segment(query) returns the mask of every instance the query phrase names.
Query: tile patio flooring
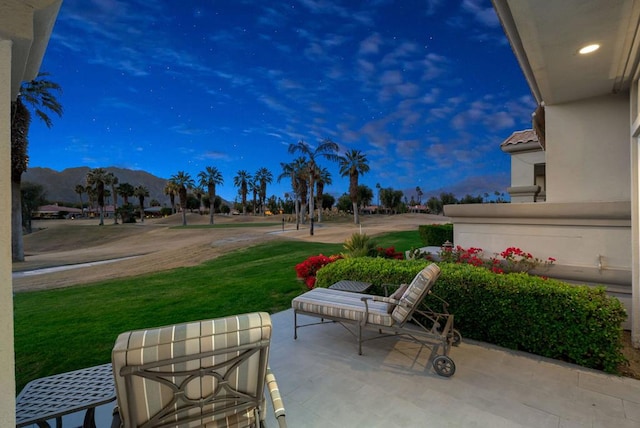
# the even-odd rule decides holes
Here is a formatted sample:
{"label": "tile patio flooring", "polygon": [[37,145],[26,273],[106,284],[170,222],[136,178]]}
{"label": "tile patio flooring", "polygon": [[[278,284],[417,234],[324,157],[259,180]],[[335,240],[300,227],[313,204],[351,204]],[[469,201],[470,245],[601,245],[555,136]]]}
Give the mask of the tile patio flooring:
{"label": "tile patio flooring", "polygon": [[[298,340],[293,341],[293,311],[289,310],[272,315],[274,327],[270,364],[276,375],[285,402],[288,426],[293,428],[330,427],[498,427],[572,428],[576,427],[603,428],[640,428],[640,381],[608,375],[577,366],[466,340],[450,354],[457,367],[455,375],[448,379],[435,374],[429,362],[430,350],[401,339],[387,338],[364,343],[362,356],[357,355],[357,345],[354,338],[339,325],[312,326],[298,330]],[[98,428],[109,427],[111,407],[97,411]],[[270,412],[267,426],[278,427]]]}

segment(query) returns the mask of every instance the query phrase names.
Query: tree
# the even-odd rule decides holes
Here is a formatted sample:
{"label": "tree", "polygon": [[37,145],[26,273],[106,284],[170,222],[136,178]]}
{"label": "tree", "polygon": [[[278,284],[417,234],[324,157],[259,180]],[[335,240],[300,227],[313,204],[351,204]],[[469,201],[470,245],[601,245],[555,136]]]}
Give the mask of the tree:
{"label": "tree", "polygon": [[323,210],[330,209],[333,207],[336,201],[335,197],[329,194],[323,194],[322,197],[321,205]]}
{"label": "tree", "polygon": [[263,217],[265,214],[265,206],[267,191],[267,185],[272,183],[273,177],[272,173],[267,168],[261,167],[255,174],[255,178],[258,183],[258,189],[259,203]]}
{"label": "tree", "polygon": [[141,221],[142,222],[144,222],[144,216],[145,218],[144,209],[144,203],[145,197],[149,197],[149,190],[143,185],[139,185],[135,187],[134,192],[134,196],[138,197],[139,205],[139,210]]}
{"label": "tree", "polygon": [[85,188],[83,185],[79,184],[75,186],[74,191],[79,195],[80,203],[80,208],[84,214],[84,208],[83,203],[82,194],[85,193]]}
{"label": "tree", "polygon": [[365,207],[371,204],[371,202],[373,199],[373,193],[372,189],[365,185],[358,185],[357,190],[357,203],[359,207]]}
{"label": "tree", "polygon": [[423,193],[420,187],[418,185],[415,190],[416,190],[417,200],[418,205],[421,205],[422,201],[421,199],[423,195]]}
{"label": "tree", "polygon": [[209,200],[209,224],[214,224],[214,217],[216,194],[216,186],[223,184],[223,178],[221,173],[216,167],[208,166],[198,174],[200,187],[206,187]]}
{"label": "tree", "polygon": [[118,224],[117,217],[118,208],[117,205],[117,197],[118,193],[117,190],[117,186],[120,180],[110,171],[107,175],[107,181],[105,184],[111,187],[111,194],[113,198],[114,224]]}
{"label": "tree", "polygon": [[192,188],[196,185],[194,181],[189,174],[183,171],[179,171],[178,173],[170,178],[170,182],[177,188],[177,192],[180,199],[180,203],[182,214],[182,221],[183,227],[187,225],[186,217],[187,201],[187,188]]}
{"label": "tree", "polygon": [[100,226],[104,225],[104,209],[105,185],[108,180],[107,171],[102,168],[96,168],[91,170],[87,174],[86,179],[88,186],[95,186],[97,201],[99,209],[99,214],[100,218],[99,223]]}
{"label": "tree", "polygon": [[11,102],[11,162],[12,238],[12,261],[24,261],[24,251],[22,219],[21,184],[22,175],[28,168],[28,136],[31,119],[33,113],[43,121],[49,129],[53,125],[48,113],[54,113],[61,117],[63,110],[62,105],[58,102],[54,94],[61,91],[61,86],[46,79],[47,73],[39,73],[37,78],[29,82],[24,82],[21,86],[16,100]]}
{"label": "tree", "polygon": [[380,192],[381,203],[389,210],[395,213],[400,209],[402,202],[403,192],[399,190],[395,190],[391,188],[383,188]]}
{"label": "tree", "polygon": [[352,202],[351,204],[351,199],[347,193],[344,193],[338,198],[337,205],[338,210],[344,212],[350,212],[353,207]]}
{"label": "tree", "polygon": [[296,144],[290,144],[288,149],[289,153],[293,153],[300,152],[307,160],[307,170],[306,172],[308,177],[307,181],[309,194],[309,211],[311,222],[310,231],[310,235],[314,235],[313,217],[315,212],[314,205],[314,188],[318,173],[317,158],[322,157],[335,162],[339,161],[340,157],[337,153],[339,146],[334,142],[328,139],[326,139],[313,150],[308,144],[301,140]]}
{"label": "tree", "polygon": [[117,194],[123,198],[123,206],[116,211],[120,216],[123,223],[135,223],[135,219],[133,215],[133,208],[129,202],[129,198],[134,196],[135,187],[130,184],[125,182],[120,184],[117,189]]}
{"label": "tree", "polygon": [[248,185],[248,191],[251,192],[252,196],[252,212],[254,216],[255,216],[257,212],[257,208],[259,189],[259,183],[254,176],[249,182]]}
{"label": "tree", "polygon": [[246,202],[248,190],[249,183],[252,177],[246,170],[239,170],[234,178],[234,186],[239,187],[239,193],[241,197],[241,202],[243,215],[246,215]]}
{"label": "tree", "polygon": [[129,198],[133,196],[134,196],[135,187],[130,184],[125,182],[126,183],[121,183],[118,187],[117,191],[119,195],[123,198],[123,204],[128,206],[129,202]]}
{"label": "tree", "polygon": [[442,213],[443,209],[442,203],[440,199],[436,196],[432,196],[428,199],[427,203],[427,207],[431,213],[436,214],[438,215]]}
{"label": "tree", "polygon": [[179,188],[176,184],[176,183],[171,180],[168,180],[164,188],[164,194],[169,196],[172,209],[172,214],[176,214],[175,201],[175,197],[178,193],[179,192]]}
{"label": "tree", "polygon": [[357,207],[358,197],[358,181],[359,175],[368,172],[370,169],[365,155],[359,150],[352,149],[352,150],[346,153],[344,157],[341,157],[339,163],[341,176],[349,176],[350,183],[349,186],[349,194],[353,205],[354,223],[359,225],[358,205]]}
{"label": "tree", "polygon": [[31,233],[32,229],[31,220],[33,212],[46,203],[45,196],[45,192],[43,186],[34,183],[24,182],[21,185],[22,217],[23,215],[22,223],[26,233]]}
{"label": "tree", "polygon": [[325,185],[332,185],[332,180],[331,175],[326,167],[322,167],[317,170],[316,193],[317,203],[319,207],[318,214],[318,222],[322,222],[322,212],[325,208],[323,201],[324,201],[324,189]]}
{"label": "tree", "polygon": [[[296,228],[299,229],[300,217],[304,215],[304,201],[306,200],[307,190],[306,180],[304,178],[304,173],[307,168],[307,162],[303,157],[299,157],[290,163],[280,163],[283,171],[277,179],[278,183],[283,178],[290,178],[293,193],[294,203],[294,208],[296,219]],[[303,206],[299,207],[302,202]]]}

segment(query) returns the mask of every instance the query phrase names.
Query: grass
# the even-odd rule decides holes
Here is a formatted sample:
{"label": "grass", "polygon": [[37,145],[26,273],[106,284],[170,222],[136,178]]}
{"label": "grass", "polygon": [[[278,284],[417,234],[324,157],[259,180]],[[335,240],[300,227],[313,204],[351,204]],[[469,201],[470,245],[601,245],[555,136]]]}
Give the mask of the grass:
{"label": "grass", "polygon": [[[278,312],[289,308],[291,299],[305,291],[306,287],[295,278],[294,265],[315,254],[334,254],[342,252],[342,244],[327,244],[293,241],[276,241],[238,250],[195,267],[181,268],[154,274],[119,279],[63,289],[15,294],[14,299],[16,371],[17,392],[32,379],[109,362],[111,349],[118,334],[124,331],[256,311]],[[421,245],[418,231],[396,232],[373,238],[378,245],[386,247],[393,245],[400,251]]]}

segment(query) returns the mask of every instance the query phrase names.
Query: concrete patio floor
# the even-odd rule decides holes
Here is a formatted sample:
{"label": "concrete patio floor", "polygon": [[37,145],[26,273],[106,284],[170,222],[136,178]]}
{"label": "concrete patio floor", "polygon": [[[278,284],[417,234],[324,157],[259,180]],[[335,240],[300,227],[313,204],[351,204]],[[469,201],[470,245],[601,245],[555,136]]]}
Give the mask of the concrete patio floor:
{"label": "concrete patio floor", "polygon": [[[624,428],[640,428],[640,381],[611,375],[524,353],[511,351],[477,342],[465,341],[458,347],[452,348],[450,355],[456,365],[456,373],[450,379],[436,375],[430,364],[431,350],[403,339],[389,338],[365,342],[362,356],[358,356],[355,338],[338,324],[305,327],[298,331],[298,340],[293,340],[293,310],[272,315],[274,330],[270,361],[284,399],[289,427],[474,427]],[[97,410],[97,428],[110,427],[110,412],[113,406],[109,405]],[[64,426],[75,426],[81,423],[80,416],[74,416],[77,422],[65,417]],[[276,428],[277,424],[269,412],[268,426]],[[315,319],[300,316],[301,322]]]}

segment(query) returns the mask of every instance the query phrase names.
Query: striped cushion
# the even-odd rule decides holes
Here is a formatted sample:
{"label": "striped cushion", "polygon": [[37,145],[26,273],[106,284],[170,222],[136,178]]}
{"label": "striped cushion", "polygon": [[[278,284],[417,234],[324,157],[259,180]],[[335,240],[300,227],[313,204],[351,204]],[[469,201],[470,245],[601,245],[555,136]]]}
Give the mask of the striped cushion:
{"label": "striped cushion", "polygon": [[[321,288],[315,288],[297,297],[292,300],[292,307],[297,310],[318,315],[356,321],[360,321],[364,318],[365,305],[360,298],[367,296],[373,298],[372,296],[337,290]],[[368,302],[369,312],[367,322],[374,324],[386,326],[390,326],[394,323],[391,317],[387,312],[387,303],[381,302],[375,302],[371,300]]]}
{"label": "striped cushion", "polygon": [[[254,397],[264,410],[264,383],[269,342],[272,328],[268,313],[253,313],[205,321],[194,322],[159,328],[129,332],[119,335],[112,352],[112,361],[120,413],[125,426],[140,426],[150,419],[174,399],[174,388],[186,381],[184,389],[186,398],[195,400],[212,398],[215,390],[217,398],[229,398],[234,394],[224,388],[217,390],[220,384],[215,376],[226,376],[231,388]],[[250,426],[255,420],[256,412],[247,405],[234,410],[222,408],[223,403],[207,403],[201,408],[195,405],[170,417],[170,421],[186,418],[196,418],[179,426],[184,427],[206,426],[212,428],[220,426]],[[169,373],[162,382],[136,375],[123,376],[131,366],[160,362],[159,367],[148,370]],[[224,363],[241,354],[238,350],[224,352],[229,348],[245,345],[250,348],[257,347],[261,349],[232,369]],[[190,380],[176,371],[208,368],[223,363],[222,367],[216,370],[216,375],[197,376]],[[174,411],[186,404],[179,400],[169,407]],[[198,354],[216,350],[215,354],[204,357]],[[202,417],[202,413],[216,411],[215,415]]]}
{"label": "striped cushion", "polygon": [[400,300],[400,304],[396,306],[391,315],[394,321],[401,325],[405,323],[417,304],[421,302],[427,294],[439,276],[440,270],[436,264],[431,264],[419,272],[414,278]]}

